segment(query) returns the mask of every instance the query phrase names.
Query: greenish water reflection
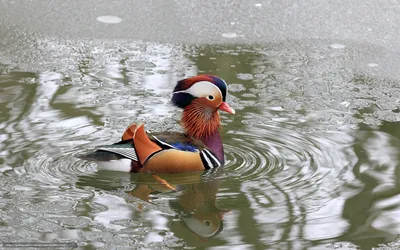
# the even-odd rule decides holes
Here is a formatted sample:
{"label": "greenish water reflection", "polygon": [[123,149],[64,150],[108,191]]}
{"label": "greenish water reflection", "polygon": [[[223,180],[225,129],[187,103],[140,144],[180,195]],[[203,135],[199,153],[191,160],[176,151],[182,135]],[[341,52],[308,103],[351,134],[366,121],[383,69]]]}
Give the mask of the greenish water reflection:
{"label": "greenish water reflection", "polygon": [[[369,72],[351,69],[347,53],[357,58],[357,50],[344,52],[331,49],[322,42],[309,46],[274,44],[266,46],[204,46],[192,47],[126,42],[88,43],[84,49],[72,43],[65,53],[68,68],[56,60],[48,62],[53,72],[20,72],[18,68],[2,65],[0,79],[1,189],[0,210],[1,216],[0,241],[76,241],[84,250],[99,247],[135,248],[212,247],[223,246],[254,249],[316,249],[334,247],[371,249],[385,243],[397,244],[399,203],[399,139],[397,101],[400,96],[396,80],[381,78]],[[134,121],[145,122],[147,128],[155,131],[179,129],[176,119],[180,112],[169,105],[170,92],[178,79],[201,73],[212,73],[224,78],[230,85],[228,100],[237,111],[235,116],[222,115],[224,126],[222,131],[227,159],[227,165],[215,173],[164,176],[178,191],[173,191],[155,182],[153,176],[97,171],[95,165],[73,158],[75,153],[100,145],[117,141],[125,127]]]}

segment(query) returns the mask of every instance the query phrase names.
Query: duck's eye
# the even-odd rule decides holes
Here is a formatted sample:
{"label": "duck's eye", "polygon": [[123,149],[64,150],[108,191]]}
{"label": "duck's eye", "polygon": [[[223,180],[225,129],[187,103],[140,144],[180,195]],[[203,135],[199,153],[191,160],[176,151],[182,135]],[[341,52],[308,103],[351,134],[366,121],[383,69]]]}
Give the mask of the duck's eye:
{"label": "duck's eye", "polygon": [[209,100],[213,100],[215,98],[211,95],[209,95],[208,98]]}

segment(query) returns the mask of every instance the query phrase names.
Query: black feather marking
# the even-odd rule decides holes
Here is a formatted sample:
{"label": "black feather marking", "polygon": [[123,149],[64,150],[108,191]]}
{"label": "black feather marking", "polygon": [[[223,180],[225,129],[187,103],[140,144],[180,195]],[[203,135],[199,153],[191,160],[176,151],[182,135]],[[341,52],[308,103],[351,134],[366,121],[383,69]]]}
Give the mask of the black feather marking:
{"label": "black feather marking", "polygon": [[211,76],[209,77],[213,79],[213,83],[219,88],[222,94],[223,99],[224,103],[226,100],[227,90],[227,86],[226,82],[222,79],[216,76]]}
{"label": "black feather marking", "polygon": [[211,161],[213,166],[216,167],[220,167],[221,165],[221,163],[219,161],[209,150],[205,149],[202,151],[205,152],[205,153]]}
{"label": "black feather marking", "polygon": [[96,150],[110,152],[117,154],[118,154],[132,160],[136,161],[138,160],[136,152],[134,148],[124,148],[106,147],[100,147]]}
{"label": "black feather marking", "polygon": [[203,152],[205,151],[201,151],[200,156],[203,164],[206,169],[210,169],[214,168],[214,167],[207,155]]}
{"label": "black feather marking", "polygon": [[175,147],[169,144],[168,143],[161,140],[156,137],[157,136],[152,135],[152,139],[154,139],[153,142],[154,140],[157,144],[159,146],[164,149],[169,149],[173,148],[176,149]]}
{"label": "black feather marking", "polygon": [[178,93],[173,93],[172,99],[171,100],[172,104],[178,107],[183,109],[184,108],[190,104],[196,97],[195,97],[188,93],[182,92],[176,92]]}
{"label": "black feather marking", "polygon": [[89,154],[77,155],[76,157],[84,160],[93,161],[106,161],[119,160],[125,158],[124,156],[115,153],[104,151],[94,151],[96,152],[87,153]]}

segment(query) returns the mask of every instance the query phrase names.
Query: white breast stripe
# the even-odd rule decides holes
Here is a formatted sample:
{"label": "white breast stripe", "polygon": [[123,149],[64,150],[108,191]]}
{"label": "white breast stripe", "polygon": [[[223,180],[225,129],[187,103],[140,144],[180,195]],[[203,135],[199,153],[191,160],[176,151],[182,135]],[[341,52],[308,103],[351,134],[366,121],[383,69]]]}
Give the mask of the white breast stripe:
{"label": "white breast stripe", "polygon": [[217,164],[217,167],[220,167],[221,165],[221,164],[217,158],[210,152],[206,149],[202,150],[205,151],[210,158]]}
{"label": "white breast stripe", "polygon": [[210,169],[214,168],[214,166],[211,162],[207,155],[206,155],[204,151],[201,151],[201,153],[206,161],[207,161],[207,163]]}
{"label": "white breast stripe", "polygon": [[121,155],[135,161],[139,160],[137,158],[137,156],[134,148],[120,148],[104,147],[100,147],[95,149],[100,150],[115,153]]}

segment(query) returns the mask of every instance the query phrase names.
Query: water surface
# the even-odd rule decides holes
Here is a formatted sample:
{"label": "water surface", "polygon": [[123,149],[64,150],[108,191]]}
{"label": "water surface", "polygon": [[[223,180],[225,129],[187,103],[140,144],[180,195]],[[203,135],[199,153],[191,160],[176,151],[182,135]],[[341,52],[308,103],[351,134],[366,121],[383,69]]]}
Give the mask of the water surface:
{"label": "water surface", "polygon": [[[367,249],[398,245],[399,223],[399,162],[400,132],[398,128],[400,93],[398,80],[383,65],[392,52],[360,44],[318,40],[284,42],[264,45],[185,46],[129,41],[63,41],[43,39],[19,61],[6,54],[0,56],[0,147],[1,215],[0,242],[76,242],[82,249],[181,248],[203,248],[216,249],[222,246],[240,249]],[[97,165],[74,158],[74,154],[89,150],[99,145],[118,141],[126,126],[134,122],[143,122],[152,131],[179,130],[177,119],[180,112],[169,104],[170,94],[177,80],[202,73],[217,74],[229,83],[228,101],[237,112],[234,116],[222,114],[223,128],[222,133],[228,163],[218,171],[177,175],[161,175],[179,191],[174,192],[160,185],[149,175],[129,174],[97,170]]]}

